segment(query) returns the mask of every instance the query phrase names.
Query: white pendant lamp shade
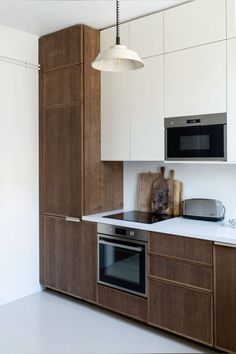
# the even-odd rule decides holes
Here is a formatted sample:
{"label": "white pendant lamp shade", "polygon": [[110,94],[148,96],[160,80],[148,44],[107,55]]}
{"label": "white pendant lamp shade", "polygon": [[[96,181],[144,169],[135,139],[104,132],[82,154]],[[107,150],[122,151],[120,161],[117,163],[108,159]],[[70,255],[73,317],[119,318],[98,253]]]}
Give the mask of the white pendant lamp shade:
{"label": "white pendant lamp shade", "polygon": [[117,44],[112,46],[107,50],[100,53],[92,64],[92,67],[98,70],[105,71],[117,72],[128,71],[134,70],[142,68],[144,64],[135,51],[128,49],[126,46]]}
{"label": "white pendant lamp shade", "polygon": [[99,53],[97,57],[92,63],[93,68],[101,71],[116,72],[130,71],[142,68],[145,64],[143,62],[135,51],[129,49],[125,46],[120,44],[119,27],[119,0],[116,0],[116,44],[112,46],[108,49],[104,51]]}

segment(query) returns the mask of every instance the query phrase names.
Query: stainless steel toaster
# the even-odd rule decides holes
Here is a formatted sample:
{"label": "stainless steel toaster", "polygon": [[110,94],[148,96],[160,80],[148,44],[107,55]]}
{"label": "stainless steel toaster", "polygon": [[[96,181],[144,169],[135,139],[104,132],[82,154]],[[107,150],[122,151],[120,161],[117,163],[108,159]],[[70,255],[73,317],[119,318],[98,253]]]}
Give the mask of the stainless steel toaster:
{"label": "stainless steel toaster", "polygon": [[204,220],[213,221],[219,221],[224,220],[225,213],[225,209],[224,205],[220,201],[212,199],[188,199],[183,201],[183,217],[187,218]]}

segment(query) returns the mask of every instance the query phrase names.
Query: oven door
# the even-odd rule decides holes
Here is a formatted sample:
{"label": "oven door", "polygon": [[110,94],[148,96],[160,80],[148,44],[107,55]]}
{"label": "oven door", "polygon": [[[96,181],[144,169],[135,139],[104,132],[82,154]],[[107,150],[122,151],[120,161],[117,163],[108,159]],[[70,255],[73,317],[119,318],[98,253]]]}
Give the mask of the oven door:
{"label": "oven door", "polygon": [[110,236],[98,235],[98,283],[106,285],[118,289],[135,294],[146,297],[146,280],[147,276],[146,263],[146,244],[145,242],[129,240]]}
{"label": "oven door", "polygon": [[227,159],[226,152],[226,124],[216,124],[214,125],[204,125],[184,127],[167,128],[166,131],[165,141],[166,157],[165,155],[166,160],[213,160],[224,161]]}

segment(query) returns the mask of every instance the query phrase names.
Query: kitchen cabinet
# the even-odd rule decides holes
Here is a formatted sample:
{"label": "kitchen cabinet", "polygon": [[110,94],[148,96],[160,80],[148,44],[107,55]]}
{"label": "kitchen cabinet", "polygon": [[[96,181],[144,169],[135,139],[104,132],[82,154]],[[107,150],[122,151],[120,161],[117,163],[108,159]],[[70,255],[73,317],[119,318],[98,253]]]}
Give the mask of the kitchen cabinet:
{"label": "kitchen cabinet", "polygon": [[209,345],[213,345],[213,288],[212,279],[213,275],[212,254],[212,242],[184,237],[157,233],[151,233],[149,241],[149,273],[148,277],[149,291],[148,305],[149,307],[149,316],[148,320],[151,325],[162,328]]}
{"label": "kitchen cabinet", "polygon": [[165,59],[165,117],[173,117],[215,113],[226,112],[226,41],[211,44],[166,54]]}
{"label": "kitchen cabinet", "polygon": [[232,38],[236,37],[236,2],[233,0],[227,0],[227,38]]}
{"label": "kitchen cabinet", "polygon": [[226,5],[225,0],[197,0],[164,11],[164,52],[170,52],[214,42],[226,39]]}
{"label": "kitchen cabinet", "polygon": [[156,55],[163,54],[163,12],[159,12],[148,16],[146,16],[130,22],[130,48],[138,53],[141,58],[151,57]]}
{"label": "kitchen cabinet", "polygon": [[[164,118],[163,67],[163,55],[144,59],[145,65],[143,69],[130,73],[102,73],[102,91],[101,110],[102,118],[101,139],[102,143],[101,148],[101,152],[102,160],[119,160],[123,161],[134,160],[164,160]],[[107,48],[114,40],[115,33],[113,28],[102,31],[101,38],[102,48]],[[121,38],[122,43],[129,43],[129,26],[127,25],[122,27]],[[143,141],[148,141],[148,144],[143,144]]]}
{"label": "kitchen cabinet", "polygon": [[[120,161],[125,160],[129,160],[129,145],[130,123],[129,107],[130,105],[130,74],[126,72],[121,73],[103,72],[101,75],[101,156],[102,160],[116,160]],[[101,50],[105,50],[115,43],[115,37],[116,35],[114,27],[101,31]],[[129,48],[129,24],[120,25],[120,30],[121,44],[127,45]]]}
{"label": "kitchen cabinet", "polygon": [[82,154],[83,150],[82,143],[82,104],[58,108],[46,109],[44,112],[44,141],[45,155],[44,159],[45,169],[44,174],[45,182],[45,213],[66,216],[80,217],[82,214],[82,177],[81,173],[82,167]]}
{"label": "kitchen cabinet", "polygon": [[153,325],[201,342],[212,345],[213,341],[212,320],[213,322],[212,305],[212,295],[209,293],[190,288],[184,287],[180,285],[157,280],[151,279],[149,281],[149,292],[150,296],[149,303],[149,323]]}
{"label": "kitchen cabinet", "polygon": [[[79,25],[39,38],[39,61],[41,65],[40,76],[40,280],[43,285],[79,297],[85,297],[88,301],[96,302],[96,285],[87,286],[90,281],[96,281],[94,260],[90,260],[89,249],[91,246],[91,253],[94,257],[96,245],[96,227],[84,225],[84,222],[77,223],[82,215],[123,208],[123,164],[119,162],[101,162],[100,153],[101,149],[100,84],[100,73],[90,66],[99,51],[99,31],[88,27]],[[90,272],[83,272],[85,265]],[[73,223],[67,219],[75,218]],[[85,236],[86,242],[82,242]]]}
{"label": "kitchen cabinet", "polygon": [[236,250],[235,245],[221,245],[219,244],[214,246],[214,264],[215,274],[214,273],[215,282],[215,346],[228,352],[236,352],[236,298]]}
{"label": "kitchen cabinet", "polygon": [[236,144],[235,140],[236,122],[236,107],[235,103],[236,91],[236,38],[227,41],[227,157],[228,161],[236,161]]}
{"label": "kitchen cabinet", "polygon": [[98,304],[103,307],[114,311],[132,318],[139,320],[143,322],[147,322],[147,300],[144,298],[130,294],[101,285],[98,285]]}
{"label": "kitchen cabinet", "polygon": [[97,303],[97,224],[95,223],[85,222],[84,225],[85,230],[84,234],[85,234],[84,240],[83,251],[83,299],[90,302]]}
{"label": "kitchen cabinet", "polygon": [[147,161],[149,160],[160,161],[164,160],[164,91],[163,86],[164,82],[163,75],[163,55],[162,55],[144,59],[145,65],[143,69],[131,73],[131,105],[130,110],[131,114],[130,137],[130,160],[134,161],[135,160]]}
{"label": "kitchen cabinet", "polygon": [[83,258],[83,227],[81,223],[72,222],[68,221],[63,218],[54,217],[46,215],[44,223],[44,286],[55,289],[77,297],[82,298],[82,280]]}

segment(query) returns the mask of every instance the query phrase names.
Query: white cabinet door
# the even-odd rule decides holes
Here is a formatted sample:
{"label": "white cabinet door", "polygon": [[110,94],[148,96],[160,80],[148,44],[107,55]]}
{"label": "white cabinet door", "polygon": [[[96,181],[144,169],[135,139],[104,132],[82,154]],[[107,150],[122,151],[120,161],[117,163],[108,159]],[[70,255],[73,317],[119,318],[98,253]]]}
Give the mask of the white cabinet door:
{"label": "white cabinet door", "polygon": [[146,59],[144,69],[132,72],[131,77],[131,160],[147,161],[150,160],[159,161],[164,160],[164,104],[163,71],[163,55]]}
{"label": "white cabinet door", "polygon": [[[101,76],[101,160],[129,160],[130,128],[130,76],[129,72],[121,73],[103,72]],[[111,28],[101,32],[101,50],[108,49],[111,45],[115,43],[115,28]],[[129,24],[121,25],[121,43],[129,46]]]}
{"label": "white cabinet door", "polygon": [[227,98],[228,102],[227,103],[228,108],[227,115],[227,149],[228,161],[236,161],[236,37],[235,39],[231,39],[227,41]]}
{"label": "white cabinet door", "polygon": [[222,112],[226,112],[226,41],[224,41],[202,46],[188,49],[172,53],[165,54],[165,117],[187,116],[189,115],[215,113]]}
{"label": "white cabinet door", "polygon": [[164,52],[168,52],[213,42],[227,38],[226,37],[226,0],[194,0],[192,2],[175,7],[164,12]]}
{"label": "white cabinet door", "polygon": [[227,0],[227,38],[231,38],[236,37],[236,1],[234,0]]}
{"label": "white cabinet door", "polygon": [[158,55],[163,53],[163,12],[153,14],[130,22],[130,48],[138,53],[141,58],[143,58]]}

